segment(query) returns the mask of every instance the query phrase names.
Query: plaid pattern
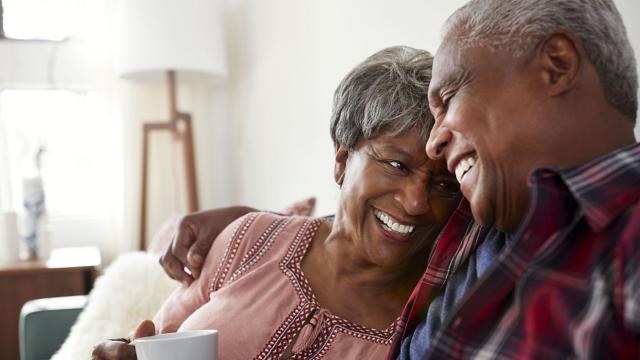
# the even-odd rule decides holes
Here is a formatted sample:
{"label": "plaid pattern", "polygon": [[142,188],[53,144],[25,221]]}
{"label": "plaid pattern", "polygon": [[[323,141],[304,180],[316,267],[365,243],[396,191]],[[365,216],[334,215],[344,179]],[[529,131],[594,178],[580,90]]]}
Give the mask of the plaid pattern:
{"label": "plaid pattern", "polygon": [[393,338],[392,347],[389,358],[394,359],[398,354],[402,340],[406,334],[414,329],[417,322],[424,317],[431,299],[440,293],[450,276],[457,271],[461,264],[463,264],[476,247],[480,239],[488,232],[473,221],[468,202],[463,199],[453,214],[438,238],[432,251],[425,273],[411,295],[400,318]]}
{"label": "plaid pattern", "polygon": [[[498,257],[495,263],[457,305],[433,340],[427,358],[640,358],[640,145],[635,144],[578,167],[558,170],[538,169],[530,178],[531,207],[519,231]],[[466,207],[461,205],[440,238],[423,279],[415,289],[404,311],[390,357],[397,356],[402,337],[411,330],[422,317],[429,299],[440,291],[450,274],[460,266],[485,232],[479,227],[474,229]]]}

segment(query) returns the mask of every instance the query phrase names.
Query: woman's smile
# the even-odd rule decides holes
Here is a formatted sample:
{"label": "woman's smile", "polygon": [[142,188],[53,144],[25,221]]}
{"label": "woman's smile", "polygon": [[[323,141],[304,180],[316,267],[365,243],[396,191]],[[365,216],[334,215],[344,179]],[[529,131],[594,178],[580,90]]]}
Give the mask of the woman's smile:
{"label": "woman's smile", "polygon": [[411,238],[411,236],[414,232],[416,225],[403,223],[384,211],[374,208],[373,213],[380,231],[387,237],[393,240],[403,242],[408,242]]}
{"label": "woman's smile", "polygon": [[444,225],[450,213],[459,201],[459,189],[454,177],[447,171],[445,162],[428,160],[424,151],[425,140],[419,128],[412,128],[401,134],[384,133],[372,139],[361,139],[355,148],[349,150],[339,145],[336,154],[337,177],[341,184],[340,207],[336,214],[335,232],[355,246],[347,245],[360,256],[366,257],[368,263],[387,268],[404,267],[407,263],[424,257],[424,251],[432,245],[439,229]]}

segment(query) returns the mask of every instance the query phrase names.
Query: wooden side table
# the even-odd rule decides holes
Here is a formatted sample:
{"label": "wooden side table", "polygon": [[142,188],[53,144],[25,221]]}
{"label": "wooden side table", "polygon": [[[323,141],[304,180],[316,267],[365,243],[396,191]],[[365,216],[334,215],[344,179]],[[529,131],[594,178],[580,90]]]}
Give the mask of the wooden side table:
{"label": "wooden side table", "polygon": [[3,359],[10,360],[19,360],[19,317],[21,308],[25,302],[33,299],[51,297],[88,294],[91,289],[101,262],[100,250],[95,247],[82,247],[78,248],[62,248],[53,250],[50,259],[43,261],[19,261],[7,263],[0,263],[0,347]]}

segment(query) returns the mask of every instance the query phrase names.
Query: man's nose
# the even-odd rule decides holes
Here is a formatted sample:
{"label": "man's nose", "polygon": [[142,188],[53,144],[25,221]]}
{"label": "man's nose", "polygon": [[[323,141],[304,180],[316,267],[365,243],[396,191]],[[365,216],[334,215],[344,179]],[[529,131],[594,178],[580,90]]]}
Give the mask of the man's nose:
{"label": "man's nose", "polygon": [[434,160],[439,160],[443,158],[445,149],[449,143],[451,139],[452,135],[450,131],[446,128],[436,123],[431,132],[428,140],[426,146],[426,150],[428,157]]}

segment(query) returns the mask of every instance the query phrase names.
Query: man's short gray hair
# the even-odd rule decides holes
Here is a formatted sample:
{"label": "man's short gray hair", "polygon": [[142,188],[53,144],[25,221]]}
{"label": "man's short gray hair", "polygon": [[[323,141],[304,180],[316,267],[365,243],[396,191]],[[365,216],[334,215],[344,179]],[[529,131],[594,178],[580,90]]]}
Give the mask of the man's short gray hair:
{"label": "man's short gray hair", "polygon": [[530,53],[547,36],[553,31],[560,29],[571,31],[580,39],[587,54],[597,72],[608,102],[626,116],[635,121],[637,110],[637,96],[638,84],[636,64],[633,51],[620,15],[612,0],[472,0],[455,12],[446,22],[444,28],[444,41],[454,41],[455,45],[470,46],[484,46],[494,49],[501,49],[509,51],[517,57]]}
{"label": "man's short gray hair", "polygon": [[419,130],[424,144],[427,140],[429,131],[433,125],[434,120],[429,110],[427,96],[431,75],[433,57],[429,52],[404,46],[397,46],[384,49],[372,55],[354,69],[342,80],[334,94],[334,101],[330,127],[331,135],[334,143],[338,142],[349,150],[353,150],[361,138],[371,139],[385,132],[393,136],[402,134],[414,128]]}

